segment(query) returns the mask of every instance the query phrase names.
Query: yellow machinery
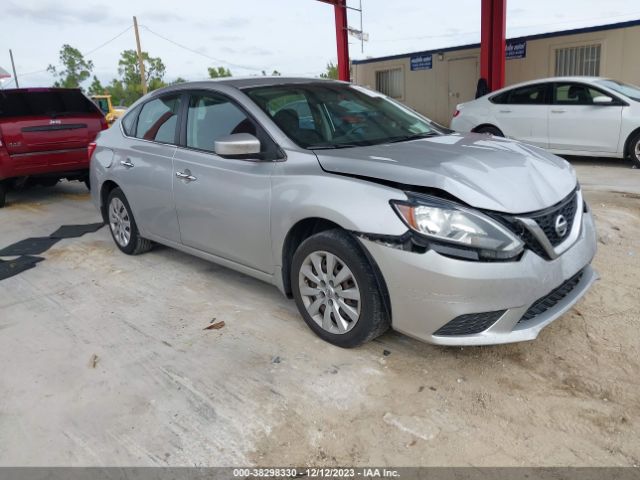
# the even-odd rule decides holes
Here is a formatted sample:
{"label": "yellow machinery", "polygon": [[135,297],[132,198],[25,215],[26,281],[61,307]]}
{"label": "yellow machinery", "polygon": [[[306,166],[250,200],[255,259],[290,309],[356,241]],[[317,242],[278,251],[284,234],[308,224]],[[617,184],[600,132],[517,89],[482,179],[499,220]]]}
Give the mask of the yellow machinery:
{"label": "yellow machinery", "polygon": [[126,107],[113,107],[111,95],[106,94],[104,95],[95,95],[91,96],[91,98],[105,115],[105,119],[110,127],[116,119],[121,117],[126,111]]}

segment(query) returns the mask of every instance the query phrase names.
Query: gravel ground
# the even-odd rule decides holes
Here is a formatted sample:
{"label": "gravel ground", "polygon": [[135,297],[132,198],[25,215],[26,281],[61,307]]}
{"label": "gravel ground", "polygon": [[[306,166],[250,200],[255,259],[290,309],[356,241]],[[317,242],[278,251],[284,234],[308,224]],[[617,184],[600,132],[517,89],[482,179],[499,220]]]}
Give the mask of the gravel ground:
{"label": "gravel ground", "polygon": [[[574,162],[597,220],[600,249],[593,263],[602,277],[578,305],[543,331],[535,342],[483,348],[442,348],[421,343],[392,332],[363,347],[346,351],[319,341],[302,322],[291,300],[284,299],[275,288],[231,271],[163,247],[136,258],[118,253],[106,229],[54,245],[36,268],[0,282],[0,465],[440,465],[476,466],[537,465],[640,465],[640,342],[638,338],[640,265],[640,172],[617,163]],[[95,222],[98,218],[81,184],[65,183],[51,189],[34,189],[9,196],[10,207],[0,211],[0,247],[30,236],[47,235],[63,224]],[[226,322],[220,330],[203,330],[214,321]]]}

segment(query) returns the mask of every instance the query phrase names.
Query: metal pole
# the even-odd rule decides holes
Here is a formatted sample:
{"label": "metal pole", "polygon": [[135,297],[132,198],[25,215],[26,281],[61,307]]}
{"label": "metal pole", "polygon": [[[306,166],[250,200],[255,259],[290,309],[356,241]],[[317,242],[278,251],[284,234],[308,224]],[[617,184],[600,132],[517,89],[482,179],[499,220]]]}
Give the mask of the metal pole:
{"label": "metal pole", "polygon": [[346,7],[346,0],[337,0],[334,5],[337,43],[338,65],[338,76],[339,80],[348,81],[350,80],[349,49],[348,44],[347,16]]}
{"label": "metal pole", "polygon": [[147,87],[145,75],[144,63],[143,59],[138,28],[137,20],[136,16],[133,16],[134,28],[136,40],[137,54],[138,58],[139,68],[141,79],[141,83],[143,95],[147,95]]}
{"label": "metal pole", "polygon": [[12,51],[13,50],[9,49],[10,56],[12,67],[14,77],[16,85],[16,88],[19,88],[18,77],[16,73],[15,65],[13,56]]}

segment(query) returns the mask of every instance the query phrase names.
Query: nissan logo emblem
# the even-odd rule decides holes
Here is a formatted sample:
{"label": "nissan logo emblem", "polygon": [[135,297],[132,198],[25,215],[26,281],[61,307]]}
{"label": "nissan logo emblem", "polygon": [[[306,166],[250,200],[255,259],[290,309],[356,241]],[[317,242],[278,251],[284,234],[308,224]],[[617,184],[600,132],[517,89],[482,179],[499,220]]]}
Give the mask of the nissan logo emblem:
{"label": "nissan logo emblem", "polygon": [[560,237],[564,237],[566,234],[568,230],[568,223],[566,219],[563,215],[558,215],[555,220],[555,224],[554,225],[556,234]]}

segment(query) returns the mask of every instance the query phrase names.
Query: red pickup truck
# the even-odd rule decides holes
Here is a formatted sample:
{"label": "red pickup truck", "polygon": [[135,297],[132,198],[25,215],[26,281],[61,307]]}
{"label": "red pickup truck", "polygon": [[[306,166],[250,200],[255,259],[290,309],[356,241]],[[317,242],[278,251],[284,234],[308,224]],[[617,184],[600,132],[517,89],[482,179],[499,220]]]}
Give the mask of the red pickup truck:
{"label": "red pickup truck", "polygon": [[107,128],[106,120],[100,109],[78,89],[44,88],[28,88],[0,90],[0,208],[4,206],[7,191],[15,184],[28,181],[45,185],[52,185],[62,178],[85,181],[88,185],[89,154],[88,149],[100,131]]}

